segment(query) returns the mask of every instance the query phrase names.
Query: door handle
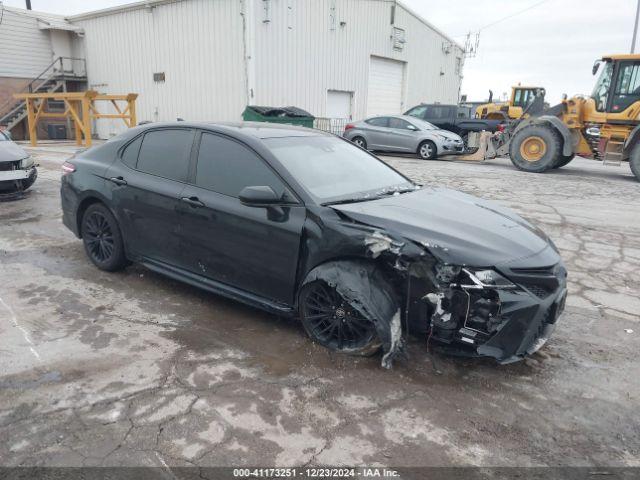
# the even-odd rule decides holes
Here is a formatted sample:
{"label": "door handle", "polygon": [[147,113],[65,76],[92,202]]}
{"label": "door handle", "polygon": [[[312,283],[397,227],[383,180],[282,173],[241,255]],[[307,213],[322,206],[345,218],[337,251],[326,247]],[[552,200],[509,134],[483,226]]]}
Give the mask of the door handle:
{"label": "door handle", "polygon": [[192,207],[196,208],[200,208],[205,206],[206,205],[197,198],[199,197],[182,197],[181,200],[186,203]]}
{"label": "door handle", "polygon": [[127,181],[122,177],[121,176],[117,177],[113,177],[108,180],[119,186],[123,186],[127,185]]}

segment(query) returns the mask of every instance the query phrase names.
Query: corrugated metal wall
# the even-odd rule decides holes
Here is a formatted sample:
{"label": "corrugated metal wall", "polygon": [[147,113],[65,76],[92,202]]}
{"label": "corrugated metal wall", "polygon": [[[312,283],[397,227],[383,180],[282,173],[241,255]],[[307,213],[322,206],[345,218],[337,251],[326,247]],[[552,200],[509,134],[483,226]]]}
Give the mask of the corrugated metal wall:
{"label": "corrugated metal wall", "polygon": [[[239,118],[246,104],[246,90],[243,57],[243,28],[240,2],[235,0],[188,0],[82,20],[73,22],[85,29],[85,49],[90,88],[106,93],[125,93],[134,92],[139,94],[137,109],[139,120],[162,121],[175,120],[178,116],[190,120],[226,120]],[[109,137],[123,128],[121,120],[99,120],[97,133],[102,137]],[[165,82],[154,82],[153,73],[165,72]]]}
{"label": "corrugated metal wall", "polygon": [[40,74],[45,68],[51,64],[53,55],[49,32],[38,28],[37,18],[31,13],[12,8],[0,7],[0,77],[10,77],[33,78]]}
{"label": "corrugated metal wall", "polygon": [[[305,109],[317,116],[326,116],[327,90],[353,91],[353,118],[363,118],[366,113],[369,66],[371,55],[405,61],[404,109],[423,101],[457,102],[460,78],[455,71],[456,56],[461,56],[455,47],[448,55],[443,52],[444,37],[400,6],[396,7],[395,24],[391,25],[391,9],[395,2],[382,0],[178,0],[156,6],[73,21],[85,29],[85,47],[90,87],[106,93],[139,92],[138,116],[140,120],[172,120],[179,116],[189,120],[239,120],[250,95],[250,103],[275,106],[294,105]],[[392,26],[403,28],[407,34],[403,51],[393,49]],[[119,121],[101,120],[98,131],[101,136],[108,136],[121,130]],[[153,82],[154,72],[165,72],[165,83]]]}
{"label": "corrugated metal wall", "polygon": [[[308,110],[318,116],[326,116],[326,95],[328,90],[354,91],[354,118],[363,118],[366,114],[369,63],[372,55],[406,62],[404,104],[405,109],[421,102],[457,103],[461,77],[455,72],[456,56],[461,57],[459,49],[453,48],[448,55],[443,52],[443,43],[447,40],[398,4],[396,9],[394,26],[391,22],[391,9],[395,2],[376,0],[317,0],[311,1],[289,0],[254,0],[256,5],[254,18],[255,38],[255,96],[253,103],[275,105],[295,105]],[[394,50],[392,37],[392,26],[405,29],[406,43],[402,51]]]}

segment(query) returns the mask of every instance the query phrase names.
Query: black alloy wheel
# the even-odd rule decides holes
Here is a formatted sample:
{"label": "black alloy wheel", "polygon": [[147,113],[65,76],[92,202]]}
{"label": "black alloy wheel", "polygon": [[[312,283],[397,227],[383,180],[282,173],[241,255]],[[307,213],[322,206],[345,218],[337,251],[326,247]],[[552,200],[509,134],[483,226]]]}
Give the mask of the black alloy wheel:
{"label": "black alloy wheel", "polygon": [[83,240],[86,252],[90,259],[98,268],[108,271],[114,271],[122,269],[126,264],[126,259],[121,235],[115,218],[107,208],[101,204],[94,204],[89,207],[84,214],[81,227]]}
{"label": "black alloy wheel", "polygon": [[309,336],[322,345],[335,351],[357,355],[371,355],[379,349],[380,345],[374,323],[366,318],[349,304],[334,288],[321,281],[315,281],[305,285],[301,293],[301,319]]}

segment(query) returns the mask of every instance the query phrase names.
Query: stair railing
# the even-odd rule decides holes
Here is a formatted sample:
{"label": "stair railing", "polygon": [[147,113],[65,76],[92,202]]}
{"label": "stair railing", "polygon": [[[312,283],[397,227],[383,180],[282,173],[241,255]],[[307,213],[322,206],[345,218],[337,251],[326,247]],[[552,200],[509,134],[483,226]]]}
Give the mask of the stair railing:
{"label": "stair railing", "polygon": [[[48,82],[58,77],[65,76],[86,77],[86,60],[82,58],[68,57],[58,57],[49,65],[36,77],[31,80],[19,93],[32,93],[37,92]],[[16,102],[12,97],[0,107],[0,118],[5,118],[21,108],[23,102]],[[70,62],[71,68],[64,69]],[[78,70],[75,66],[79,66]]]}

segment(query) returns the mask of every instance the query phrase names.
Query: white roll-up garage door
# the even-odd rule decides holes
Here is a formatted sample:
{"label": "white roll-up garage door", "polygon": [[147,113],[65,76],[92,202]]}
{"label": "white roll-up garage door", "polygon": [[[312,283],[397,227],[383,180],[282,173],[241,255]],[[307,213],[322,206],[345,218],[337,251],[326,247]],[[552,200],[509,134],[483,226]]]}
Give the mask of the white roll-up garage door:
{"label": "white roll-up garage door", "polygon": [[404,63],[399,61],[373,56],[370,59],[368,93],[367,112],[367,116],[395,114],[402,114],[402,103],[404,76]]}

